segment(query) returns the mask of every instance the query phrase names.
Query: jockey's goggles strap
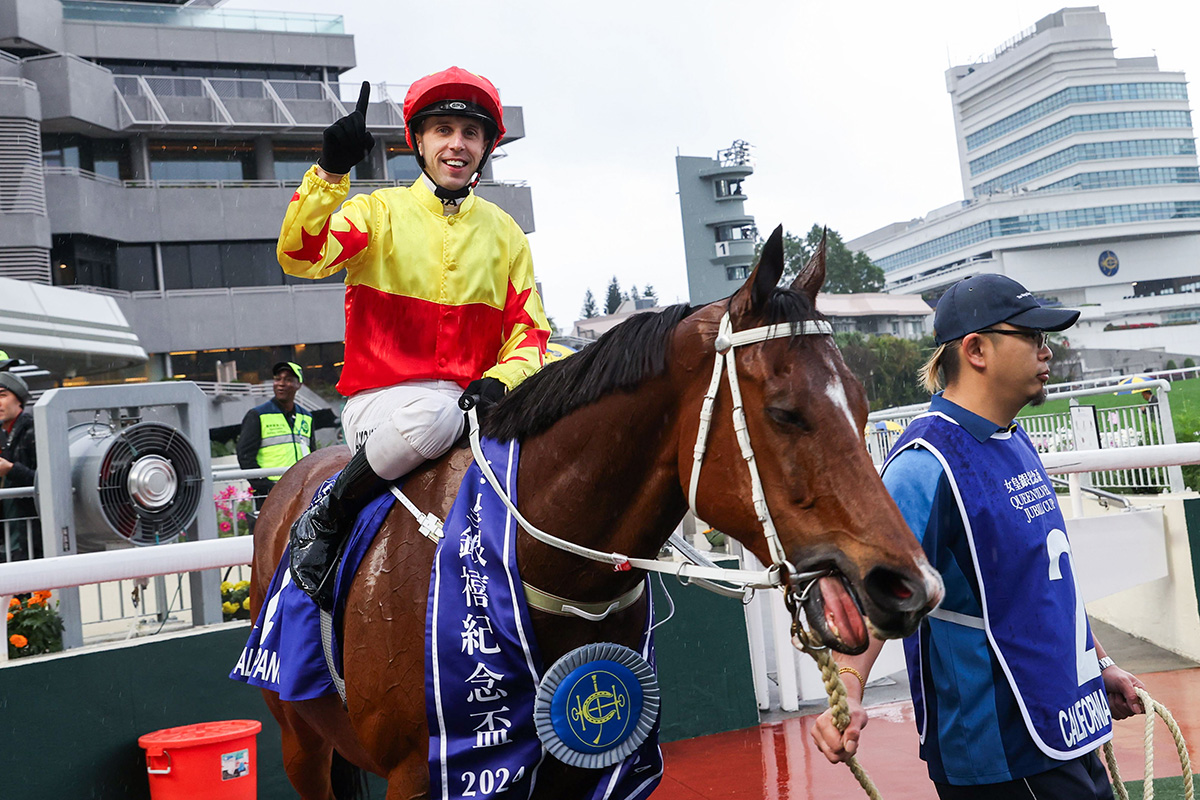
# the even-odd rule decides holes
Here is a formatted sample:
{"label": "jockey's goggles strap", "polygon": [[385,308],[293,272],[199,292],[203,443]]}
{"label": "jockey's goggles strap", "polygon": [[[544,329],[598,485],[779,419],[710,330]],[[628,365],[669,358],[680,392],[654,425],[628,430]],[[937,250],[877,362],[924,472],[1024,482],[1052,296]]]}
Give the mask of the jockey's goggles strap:
{"label": "jockey's goggles strap", "polygon": [[711,424],[712,412],[719,386],[723,365],[729,381],[733,405],[732,412],[733,424],[741,453],[747,464],[751,480],[752,498],[756,516],[762,526],[773,563],[777,566],[786,563],[786,556],[768,508],[749,435],[736,369],[735,350],[737,346],[762,342],[767,340],[800,335],[830,335],[833,331],[830,323],[823,320],[783,323],[734,332],[730,316],[727,311],[721,319],[714,344],[715,356],[713,375],[702,405],[699,428],[693,454],[693,466],[689,482],[688,501],[691,511],[698,517],[696,502],[699,479]]}
{"label": "jockey's goggles strap", "polygon": [[476,409],[472,407],[467,413],[469,428],[469,439],[474,459],[491,487],[527,533],[540,542],[580,557],[613,565],[617,571],[637,569],[671,574],[683,578],[739,583],[751,588],[768,588],[781,585],[784,579],[778,566],[756,571],[660,562],[656,559],[633,558],[617,553],[607,553],[582,546],[551,535],[535,527],[524,518],[500,483],[482,451],[480,443],[480,431]]}

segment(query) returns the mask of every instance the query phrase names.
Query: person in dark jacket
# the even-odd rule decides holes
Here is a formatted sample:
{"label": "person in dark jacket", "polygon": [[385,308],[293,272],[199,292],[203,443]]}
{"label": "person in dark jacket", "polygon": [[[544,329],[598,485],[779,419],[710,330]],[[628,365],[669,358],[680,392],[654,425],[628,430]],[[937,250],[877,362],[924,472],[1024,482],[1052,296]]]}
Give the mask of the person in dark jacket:
{"label": "person in dark jacket", "polygon": [[[243,421],[237,444],[237,455],[240,468],[244,470],[277,467],[289,467],[315,449],[312,415],[293,401],[303,381],[302,367],[293,362],[279,362],[273,366],[273,398],[247,412]],[[269,478],[253,479],[249,481],[259,506],[280,476]]]}
{"label": "person in dark jacket", "polygon": [[[34,485],[36,469],[36,449],[32,416],[24,410],[32,398],[24,379],[10,372],[0,372],[0,427],[5,435],[4,445],[0,450],[0,488],[26,487]],[[42,557],[42,539],[34,499],[29,497],[0,500],[0,514],[8,541],[7,556],[4,549],[0,547],[0,560],[6,560],[9,554],[14,561],[29,559],[31,551],[34,558]]]}

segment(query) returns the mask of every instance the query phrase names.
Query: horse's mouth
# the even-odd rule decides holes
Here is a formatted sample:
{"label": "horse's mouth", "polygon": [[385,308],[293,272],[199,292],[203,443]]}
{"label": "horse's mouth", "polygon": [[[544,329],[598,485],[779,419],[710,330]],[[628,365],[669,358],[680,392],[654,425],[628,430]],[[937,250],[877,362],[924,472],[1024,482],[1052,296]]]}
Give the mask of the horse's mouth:
{"label": "horse's mouth", "polygon": [[810,631],[822,644],[842,653],[854,655],[864,652],[869,644],[868,627],[859,601],[848,581],[838,572],[833,572],[817,579],[803,591],[801,604]]}

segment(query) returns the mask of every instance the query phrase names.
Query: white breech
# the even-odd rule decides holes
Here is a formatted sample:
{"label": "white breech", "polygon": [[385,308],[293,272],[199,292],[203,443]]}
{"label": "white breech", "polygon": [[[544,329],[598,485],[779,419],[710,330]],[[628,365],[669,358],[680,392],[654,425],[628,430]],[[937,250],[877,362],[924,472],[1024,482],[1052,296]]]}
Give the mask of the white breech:
{"label": "white breech", "polygon": [[463,389],[452,381],[411,381],[411,382],[359,393],[348,400],[343,411],[342,422],[347,442],[354,451],[365,446],[367,460],[378,476],[386,480],[399,478],[429,459],[437,458],[448,450],[463,432],[463,412],[456,406]]}

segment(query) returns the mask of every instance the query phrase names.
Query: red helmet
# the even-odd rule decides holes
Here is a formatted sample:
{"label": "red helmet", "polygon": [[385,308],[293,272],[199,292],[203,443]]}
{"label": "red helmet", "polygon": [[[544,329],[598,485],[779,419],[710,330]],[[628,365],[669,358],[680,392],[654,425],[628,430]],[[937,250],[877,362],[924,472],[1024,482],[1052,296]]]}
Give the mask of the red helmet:
{"label": "red helmet", "polygon": [[491,82],[483,77],[454,66],[445,70],[423,77],[411,85],[404,100],[403,113],[406,130],[406,142],[416,152],[413,130],[415,123],[428,116],[441,115],[463,116],[478,119],[486,125],[493,150],[506,131],[503,122],[503,110],[497,90]]}

